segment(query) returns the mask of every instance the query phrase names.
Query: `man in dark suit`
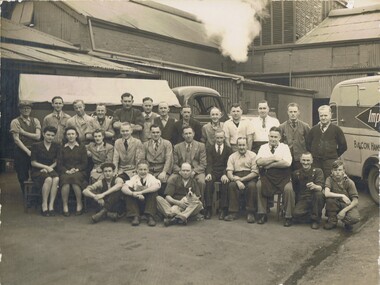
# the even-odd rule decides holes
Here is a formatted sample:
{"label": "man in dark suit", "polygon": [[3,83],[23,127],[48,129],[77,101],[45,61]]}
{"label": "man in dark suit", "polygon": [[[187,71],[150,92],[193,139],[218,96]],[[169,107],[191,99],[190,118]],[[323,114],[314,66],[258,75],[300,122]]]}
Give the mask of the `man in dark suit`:
{"label": "man in dark suit", "polygon": [[215,136],[215,141],[216,141],[214,145],[208,145],[206,149],[207,159],[206,175],[205,180],[206,180],[205,197],[205,219],[211,219],[211,208],[212,198],[214,190],[214,182],[221,182],[220,193],[220,204],[219,206],[220,210],[219,219],[223,220],[226,214],[228,206],[227,192],[229,179],[226,175],[226,171],[227,163],[229,157],[232,153],[231,148],[227,146],[224,142],[225,135],[224,131],[220,129],[216,131]]}
{"label": "man in dark suit", "polygon": [[192,166],[192,171],[191,175],[197,182],[199,186],[202,199],[204,199],[205,179],[205,171],[207,163],[205,146],[204,144],[194,140],[194,131],[191,126],[183,127],[183,137],[185,141],[178,144],[174,146],[174,157],[173,174],[169,177],[168,182],[169,183],[175,179],[176,179],[181,168],[182,163],[187,162]]}
{"label": "man in dark suit", "polygon": [[189,126],[193,129],[194,133],[194,138],[196,141],[200,141],[202,136],[202,126],[199,121],[195,120],[196,119],[191,118],[192,111],[190,106],[186,105],[184,105],[181,111],[182,119],[174,123],[174,129],[172,137],[172,141],[173,145],[175,145],[183,141],[184,141],[184,139],[182,135],[182,131],[184,127]]}
{"label": "man in dark suit", "polygon": [[145,158],[149,163],[149,172],[155,176],[156,178],[160,180],[162,185],[161,189],[165,189],[166,183],[168,178],[172,171],[173,163],[173,148],[171,142],[162,138],[161,137],[161,132],[160,128],[156,125],[152,125],[150,128],[151,138],[149,141],[143,143],[144,147],[145,154]]}
{"label": "man in dark suit", "polygon": [[154,120],[154,124],[158,126],[161,130],[161,137],[166,140],[171,141],[169,142],[173,143],[172,138],[174,131],[175,118],[170,118],[168,114],[170,110],[168,103],[164,102],[160,102],[158,105],[158,112],[160,116],[155,118]]}

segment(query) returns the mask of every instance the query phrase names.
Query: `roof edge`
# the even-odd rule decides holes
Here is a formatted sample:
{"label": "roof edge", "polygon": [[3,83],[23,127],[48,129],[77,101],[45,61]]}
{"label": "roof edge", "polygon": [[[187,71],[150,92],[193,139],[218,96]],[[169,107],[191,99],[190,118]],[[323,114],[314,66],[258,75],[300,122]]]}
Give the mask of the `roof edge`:
{"label": "roof edge", "polygon": [[380,4],[376,4],[374,5],[360,7],[349,9],[339,9],[333,10],[329,13],[328,17],[335,17],[351,15],[369,13],[379,11],[380,11]]}

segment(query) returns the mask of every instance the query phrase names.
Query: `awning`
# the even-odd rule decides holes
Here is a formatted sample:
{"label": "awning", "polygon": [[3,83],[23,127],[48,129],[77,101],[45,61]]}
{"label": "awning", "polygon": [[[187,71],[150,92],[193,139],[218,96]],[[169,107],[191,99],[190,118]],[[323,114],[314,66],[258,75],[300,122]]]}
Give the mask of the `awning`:
{"label": "awning", "polygon": [[47,75],[20,74],[19,93],[20,100],[25,100],[33,102],[50,102],[53,96],[60,96],[64,99],[65,103],[71,103],[77,99],[81,99],[87,104],[91,104],[104,103],[110,105],[121,105],[120,97],[123,93],[128,92],[134,96],[134,105],[141,106],[143,97],[151,97],[155,106],[160,102],[165,101],[171,106],[180,107],[179,101],[176,96],[170,88],[167,81],[163,80],[132,79],[120,78],[82,77]]}

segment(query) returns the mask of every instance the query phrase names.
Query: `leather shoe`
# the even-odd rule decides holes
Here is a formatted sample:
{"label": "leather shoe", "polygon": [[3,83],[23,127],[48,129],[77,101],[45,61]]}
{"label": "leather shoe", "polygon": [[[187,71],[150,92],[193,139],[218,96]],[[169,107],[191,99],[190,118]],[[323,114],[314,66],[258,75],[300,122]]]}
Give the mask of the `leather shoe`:
{"label": "leather shoe", "polygon": [[134,216],[134,217],[131,224],[133,225],[131,226],[138,226],[140,224],[140,220],[139,216]]}
{"label": "leather shoe", "polygon": [[344,224],[344,227],[346,231],[351,232],[353,230],[353,226],[348,224]]}
{"label": "leather shoe", "polygon": [[247,223],[255,223],[255,217],[253,213],[249,213],[247,216]]}
{"label": "leather shoe", "polygon": [[67,211],[63,211],[63,216],[68,217],[70,216],[70,212],[69,211],[65,212]]}
{"label": "leather shoe", "polygon": [[290,218],[285,218],[284,227],[290,227],[292,224],[292,219]]}
{"label": "leather shoe", "polygon": [[75,216],[79,216],[83,214],[83,210],[80,210],[75,212]]}
{"label": "leather shoe", "polygon": [[156,221],[154,220],[153,216],[149,215],[148,220],[148,226],[152,226],[152,227],[156,225]]}
{"label": "leather shoe", "polygon": [[312,229],[316,230],[319,229],[320,226],[318,222],[312,222],[311,226],[311,230]]}
{"label": "leather shoe", "polygon": [[174,218],[165,218],[164,221],[164,226],[167,227],[171,225],[173,225],[178,224],[179,220],[180,219]]}
{"label": "leather shoe", "polygon": [[210,219],[211,217],[211,210],[209,209],[208,208],[205,212],[204,218],[206,219]]}
{"label": "leather shoe", "polygon": [[230,214],[224,217],[224,221],[234,221],[236,218],[236,214]]}
{"label": "leather shoe", "polygon": [[267,216],[265,214],[261,214],[259,220],[256,222],[259,224],[263,224],[267,222]]}
{"label": "leather shoe", "polygon": [[47,210],[43,211],[41,211],[41,215],[45,217],[48,217],[49,215],[49,211]]}
{"label": "leather shoe", "polygon": [[54,210],[49,210],[49,216],[55,216],[56,214]]}
{"label": "leather shoe", "polygon": [[337,227],[337,224],[335,223],[329,222],[325,224],[323,228],[326,230],[330,230]]}
{"label": "leather shoe", "polygon": [[107,210],[103,209],[100,210],[100,211],[91,217],[93,223],[96,223],[100,221],[106,216],[107,212]]}
{"label": "leather shoe", "polygon": [[224,219],[226,215],[226,211],[225,210],[221,210],[219,214],[219,220],[224,220]]}

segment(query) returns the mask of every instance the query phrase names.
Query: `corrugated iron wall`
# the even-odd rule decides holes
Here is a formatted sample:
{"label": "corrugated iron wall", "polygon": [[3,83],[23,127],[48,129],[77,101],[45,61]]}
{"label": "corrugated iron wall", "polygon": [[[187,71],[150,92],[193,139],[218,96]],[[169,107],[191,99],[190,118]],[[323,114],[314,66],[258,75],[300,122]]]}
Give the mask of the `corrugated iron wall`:
{"label": "corrugated iron wall", "polygon": [[224,78],[212,77],[204,75],[199,75],[188,73],[183,72],[176,70],[172,70],[149,67],[148,68],[144,67],[145,70],[156,73],[160,75],[161,79],[168,81],[170,87],[173,88],[181,86],[202,86],[211,88],[216,90],[220,93],[222,97],[227,97],[222,99],[228,111],[232,103],[239,101],[239,93],[238,89],[239,87],[236,81],[231,78]]}
{"label": "corrugated iron wall", "polygon": [[329,98],[332,91],[336,84],[342,81],[350,79],[362,77],[367,75],[362,73],[363,74],[354,74],[332,75],[328,76],[298,77],[294,77],[292,80],[292,87],[295,87],[308,89],[317,90],[318,92],[314,98]]}

